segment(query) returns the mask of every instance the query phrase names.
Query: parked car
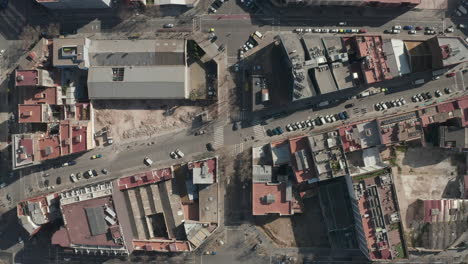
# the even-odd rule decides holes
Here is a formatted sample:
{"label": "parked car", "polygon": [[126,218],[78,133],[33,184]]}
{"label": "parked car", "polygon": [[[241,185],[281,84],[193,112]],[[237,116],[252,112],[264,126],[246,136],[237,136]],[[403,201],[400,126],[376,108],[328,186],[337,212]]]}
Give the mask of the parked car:
{"label": "parked car", "polygon": [[392,29],[397,30],[401,30],[402,29],[401,25],[394,25]]}
{"label": "parked car", "polygon": [[147,166],[151,166],[153,163],[153,161],[148,157],[146,157],[144,158],[144,162]]}
{"label": "parked car", "polygon": [[407,25],[402,28],[405,30],[412,30],[414,27],[411,25]]}
{"label": "parked car", "polygon": [[284,133],[284,130],[280,127],[279,126],[275,128],[275,130],[278,136],[279,135],[280,135]]}
{"label": "parked car", "polygon": [[79,172],[75,174],[77,175],[76,176],[77,180],[80,180],[82,177],[81,173]]}
{"label": "parked car", "polygon": [[104,168],[100,171],[104,174],[107,175],[108,174],[108,170],[105,168]]}
{"label": "parked car", "polygon": [[413,35],[417,33],[416,30],[410,30],[409,29],[408,34],[412,34]]}
{"label": "parked car", "polygon": [[60,176],[56,178],[56,184],[59,185],[61,184],[61,177]]}
{"label": "parked car", "polygon": [[350,108],[354,107],[354,103],[349,103],[351,104],[347,104],[346,103],[345,108]]}
{"label": "parked car", "polygon": [[91,156],[91,159],[97,159],[102,157],[102,154],[99,154]]}
{"label": "parked car", "polygon": [[450,73],[449,73],[445,76],[448,77],[452,77],[456,75],[456,73],[452,72]]}
{"label": "parked car", "polygon": [[266,132],[267,135],[270,136],[270,137],[275,135],[274,131],[271,129],[267,129]]}
{"label": "parked car", "polygon": [[166,23],[168,24],[164,24],[163,27],[164,28],[173,28],[174,26],[174,24],[170,23]]}
{"label": "parked car", "polygon": [[178,149],[176,149],[175,152],[179,158],[183,158],[184,157],[184,153]]}
{"label": "parked car", "polygon": [[210,151],[215,151],[215,149],[212,143],[207,143],[206,146],[207,150]]}
{"label": "parked car", "polygon": [[398,29],[397,29],[393,29],[391,33],[394,34],[398,34],[402,31]]}
{"label": "parked car", "polygon": [[423,27],[419,26],[417,26],[416,25],[415,30],[419,31],[423,30]]}
{"label": "parked car", "polygon": [[442,96],[442,92],[441,94],[440,90],[436,90],[435,92],[435,96],[437,97],[441,97]]}
{"label": "parked car", "polygon": [[360,28],[359,33],[367,33],[367,29],[361,29]]}
{"label": "parked car", "polygon": [[293,131],[293,128],[291,124],[289,124],[286,126],[286,130],[289,131]]}
{"label": "parked car", "polygon": [[447,87],[448,88],[444,88],[444,92],[447,94],[450,94],[451,93],[451,89]]}
{"label": "parked car", "polygon": [[92,170],[92,174],[95,178],[96,177],[98,176],[98,172],[94,169]]}
{"label": "parked car", "polygon": [[76,176],[74,176],[76,175],[72,173],[70,176],[70,179],[72,183],[76,182],[77,180]]}
{"label": "parked car", "polygon": [[333,33],[337,33],[340,31],[337,29],[331,29],[330,32]]}
{"label": "parked car", "polygon": [[341,21],[343,22],[339,22],[338,25],[341,26],[346,26],[347,24],[347,22]]}
{"label": "parked car", "polygon": [[177,159],[177,156],[175,152],[173,151],[170,153],[170,157],[173,159]]}

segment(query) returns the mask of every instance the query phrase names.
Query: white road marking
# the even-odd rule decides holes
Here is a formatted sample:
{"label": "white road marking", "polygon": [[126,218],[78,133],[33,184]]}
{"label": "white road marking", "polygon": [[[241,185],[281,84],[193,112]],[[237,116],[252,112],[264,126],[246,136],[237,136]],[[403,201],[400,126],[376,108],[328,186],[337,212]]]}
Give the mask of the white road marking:
{"label": "white road marking", "polygon": [[215,148],[220,146],[224,145],[224,127],[222,126],[218,126],[220,127],[215,127],[214,132],[214,146]]}
{"label": "white road marking", "polygon": [[265,127],[260,125],[257,125],[253,126],[254,135],[256,139],[262,138],[265,137],[266,133],[264,128]]}

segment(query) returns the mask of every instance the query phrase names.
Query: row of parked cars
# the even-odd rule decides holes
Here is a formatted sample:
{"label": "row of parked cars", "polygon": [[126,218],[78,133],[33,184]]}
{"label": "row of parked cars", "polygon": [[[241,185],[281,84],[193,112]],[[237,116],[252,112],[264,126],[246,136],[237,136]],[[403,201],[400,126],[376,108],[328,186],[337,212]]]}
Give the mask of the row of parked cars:
{"label": "row of parked cars", "polygon": [[327,123],[331,123],[335,122],[339,120],[345,120],[349,118],[348,112],[344,111],[339,113],[322,116],[322,115],[314,119],[308,119],[303,121],[299,121],[294,123],[291,123],[286,126],[286,130],[289,131],[295,131],[300,129],[313,128],[316,126],[320,126]]}
{"label": "row of parked cars", "polygon": [[[70,176],[70,179],[72,183],[76,182],[82,179],[82,177],[87,178],[87,179],[90,178],[97,177],[99,174],[97,170],[95,169],[91,169],[89,170],[84,172],[83,174],[79,172],[75,174],[72,173]],[[106,175],[110,172],[105,168],[100,171],[104,174]],[[56,178],[59,179],[59,178],[60,177]],[[56,183],[59,184],[61,183]]]}
{"label": "row of parked cars", "polygon": [[[423,101],[432,99],[433,97],[430,92],[426,92],[424,93],[420,93],[412,96],[412,98],[411,98],[413,102],[421,102]],[[444,94],[439,90],[436,90],[434,93],[435,97],[440,97]],[[444,93],[448,95],[449,94],[452,92],[450,88],[445,88],[444,91]]]}
{"label": "row of parked cars", "polygon": [[382,111],[387,109],[396,107],[400,107],[406,104],[406,102],[404,98],[400,98],[395,100],[384,102],[383,101],[375,104],[374,107],[376,111]]}
{"label": "row of parked cars", "polygon": [[[402,27],[401,25],[396,25],[389,29],[385,30],[384,33],[391,34],[397,34],[401,33],[401,30],[407,30],[408,32],[408,34],[417,34],[418,31],[420,31],[424,30],[426,35],[433,35],[437,33],[433,27],[427,27],[423,28],[422,26],[418,26],[408,25]],[[453,32],[453,28],[452,27],[452,31],[449,32]]]}
{"label": "row of parked cars", "polygon": [[296,28],[293,32],[300,33],[345,33],[365,33],[368,31],[365,29],[339,29],[333,28],[335,29],[321,28],[313,28],[315,29],[309,28]]}

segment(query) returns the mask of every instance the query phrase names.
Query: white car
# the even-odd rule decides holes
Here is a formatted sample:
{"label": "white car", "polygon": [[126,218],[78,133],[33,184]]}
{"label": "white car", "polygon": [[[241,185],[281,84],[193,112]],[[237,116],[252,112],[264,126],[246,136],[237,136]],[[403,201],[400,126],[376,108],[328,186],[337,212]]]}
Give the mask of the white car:
{"label": "white car", "polygon": [[400,98],[400,102],[404,105],[406,104],[406,102],[404,98]]}
{"label": "white car", "polygon": [[77,181],[77,179],[75,175],[75,174],[72,173],[70,176],[71,182],[73,183]]}
{"label": "white car", "polygon": [[338,25],[341,26],[346,26],[347,24],[347,22],[339,22]]}
{"label": "white car", "polygon": [[184,157],[184,153],[182,152],[178,149],[176,149],[175,152],[178,156],[179,158],[183,158]]}
{"label": "white car", "polygon": [[333,33],[337,33],[340,31],[337,29],[331,29],[330,32]]}
{"label": "white car", "polygon": [[153,162],[149,157],[145,157],[144,159],[144,163],[149,166],[150,166],[154,163]]}
{"label": "white car", "polygon": [[454,28],[452,27],[448,27],[446,30],[446,32],[451,33],[455,32],[454,31]]}
{"label": "white car", "polygon": [[402,29],[401,25],[396,25],[392,27],[394,28],[393,29],[397,30],[401,30]]}
{"label": "white car", "polygon": [[301,122],[296,122],[296,127],[297,125],[298,129],[302,129],[303,128],[301,124],[299,123]]}
{"label": "white car", "polygon": [[324,33],[329,33],[330,30],[326,28],[324,29],[322,29],[321,32]]}
{"label": "white car", "polygon": [[293,128],[291,124],[289,124],[286,126],[286,130],[289,131],[293,131]]}
{"label": "white car", "polygon": [[320,33],[321,31],[322,30],[317,28],[312,30],[314,31],[312,32],[316,33]]}
{"label": "white car", "polygon": [[294,30],[296,33],[300,33],[304,31],[302,28],[297,28]]}
{"label": "white car", "polygon": [[412,34],[412,35],[416,34],[416,30],[411,30],[407,32],[409,33],[407,34]]}
{"label": "white car", "polygon": [[312,30],[311,28],[307,28],[306,30],[305,28],[305,32],[309,33],[313,31]]}
{"label": "white car", "polygon": [[312,127],[312,124],[310,120],[306,120],[306,126],[308,127]]}
{"label": "white car", "polygon": [[398,29],[394,29],[390,32],[394,34],[398,34],[402,31]]}
{"label": "white car", "polygon": [[351,32],[353,33],[357,33],[360,31],[357,29],[351,29]]}
{"label": "white car", "polygon": [[175,152],[174,151],[170,153],[170,157],[173,159],[177,159],[177,156]]}

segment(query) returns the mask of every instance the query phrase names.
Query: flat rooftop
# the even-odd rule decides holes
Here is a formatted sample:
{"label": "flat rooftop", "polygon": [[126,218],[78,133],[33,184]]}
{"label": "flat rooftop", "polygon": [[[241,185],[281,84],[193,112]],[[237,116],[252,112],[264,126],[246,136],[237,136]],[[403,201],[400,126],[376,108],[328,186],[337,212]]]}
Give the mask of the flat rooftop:
{"label": "flat rooftop", "polygon": [[[253,215],[263,215],[270,214],[274,213],[282,215],[292,215],[292,205],[290,201],[286,201],[286,183],[282,183],[277,185],[269,185],[265,183],[253,183],[252,189],[252,199]],[[267,197],[271,197],[272,198],[268,201]]]}
{"label": "flat rooftop", "polygon": [[19,114],[18,121],[20,123],[41,123],[42,121],[42,105],[40,104],[26,105],[22,104],[18,106],[18,110]]}
{"label": "flat rooftop", "polygon": [[15,85],[18,86],[34,86],[38,85],[39,81],[38,71],[36,70],[16,70],[15,73]]}
{"label": "flat rooftop", "polygon": [[187,165],[192,172],[193,178],[193,183],[196,184],[211,184],[216,182],[217,180],[217,159],[218,158],[215,157],[211,158],[197,161],[191,162]]}
{"label": "flat rooftop", "polygon": [[448,66],[460,63],[467,62],[468,60],[467,53],[468,55],[468,43],[459,37],[443,37],[439,36],[437,37],[442,54],[443,67]]}
{"label": "flat rooftop", "polygon": [[172,168],[166,168],[162,169],[157,169],[136,174],[131,176],[123,177],[117,180],[117,184],[120,190],[123,190],[137,187],[162,181],[172,179],[173,175]]}
{"label": "flat rooftop", "polygon": [[307,137],[301,137],[297,138],[290,139],[290,147],[292,164],[296,179],[297,182],[300,183],[311,179],[315,176],[314,169],[314,164],[311,158],[311,152],[309,148],[309,143]]}
{"label": "flat rooftop", "polygon": [[57,88],[55,87],[21,87],[23,94],[24,94],[23,101],[24,104],[57,104]]}
{"label": "flat rooftop", "polygon": [[[123,243],[118,243],[111,237],[121,237],[119,229],[112,228],[112,234],[110,234],[111,230],[111,225],[99,217],[104,215],[104,208],[107,207],[115,211],[115,210],[111,196],[107,196],[100,198],[87,200],[62,206],[62,213],[65,224],[65,228],[60,230],[55,233],[52,239],[52,244],[58,244],[64,247],[68,247],[72,244],[77,245],[84,245],[103,246],[124,247]],[[91,226],[99,222],[95,222],[90,223],[89,220],[94,218],[100,222],[104,221],[105,222],[98,227]],[[92,212],[89,210],[96,211],[102,210],[102,214],[86,215]],[[92,235],[92,231],[94,228],[98,228],[99,234]],[[118,226],[118,220],[114,220],[117,222],[112,227]]]}
{"label": "flat rooftop", "polygon": [[326,67],[322,67],[316,68],[314,70],[315,79],[318,85],[317,89],[320,90],[320,93],[323,94],[334,92],[338,90],[338,88],[335,83],[332,73],[332,72],[327,65]]}

